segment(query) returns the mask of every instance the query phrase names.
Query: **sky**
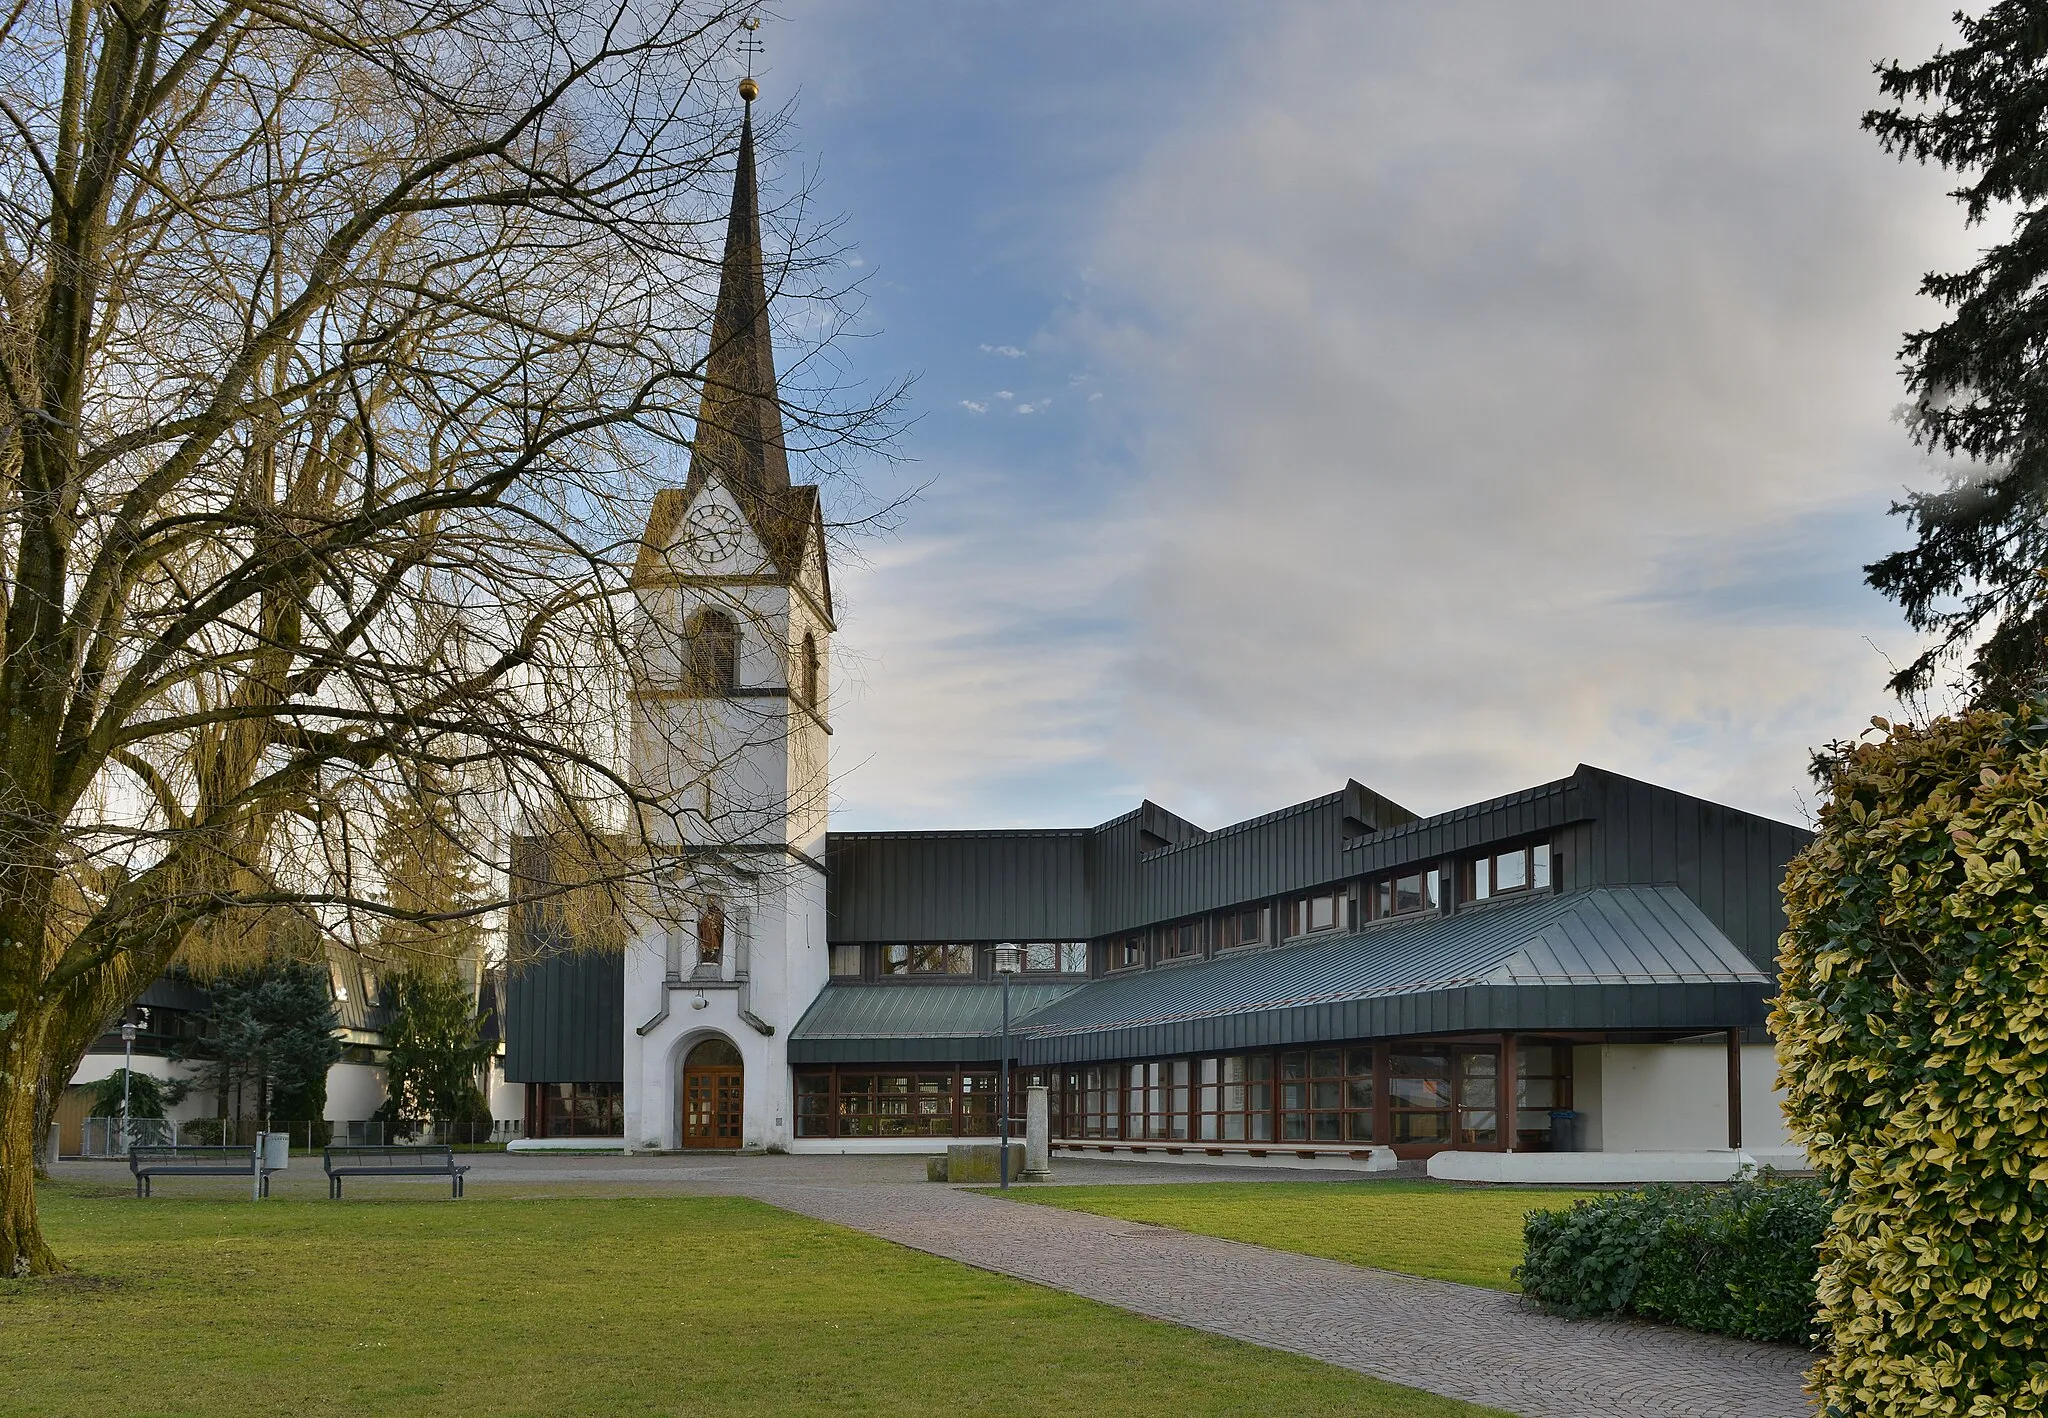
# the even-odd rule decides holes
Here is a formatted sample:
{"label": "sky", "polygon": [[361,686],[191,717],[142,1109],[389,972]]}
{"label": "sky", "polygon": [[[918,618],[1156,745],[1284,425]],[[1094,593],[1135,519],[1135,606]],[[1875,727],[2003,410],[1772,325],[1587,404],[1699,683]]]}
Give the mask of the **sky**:
{"label": "sky", "polygon": [[835,367],[865,389],[912,377],[893,457],[855,467],[872,499],[917,492],[887,527],[857,532],[835,561],[834,820],[836,828],[1079,826],[1109,819],[1148,797],[1212,829],[1361,780],[1417,812],[1435,813],[1597,765],[1797,823],[1807,820],[1809,751],[1899,710],[1882,686],[1917,643],[1859,570],[1906,536],[1887,504],[1935,478],[1900,428],[1899,337],[1938,318],[1915,291],[1921,273],[1962,264],[1986,235],[1965,231],[1940,173],[1888,160],[1859,128],[1877,59],[1923,57],[1949,36],[1942,7],[1873,0],[1288,4],[787,0],[763,25],[763,104],[782,113],[763,175],[769,193],[835,225],[862,303]]}

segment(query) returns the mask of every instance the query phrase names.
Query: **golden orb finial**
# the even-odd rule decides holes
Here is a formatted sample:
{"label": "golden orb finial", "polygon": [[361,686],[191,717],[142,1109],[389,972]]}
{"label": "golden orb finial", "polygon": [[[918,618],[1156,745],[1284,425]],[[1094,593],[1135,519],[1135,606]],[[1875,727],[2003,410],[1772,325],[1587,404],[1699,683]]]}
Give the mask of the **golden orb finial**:
{"label": "golden orb finial", "polygon": [[738,86],[738,92],[743,101],[750,104],[757,98],[759,90],[755,80],[750,76],[741,80]]}

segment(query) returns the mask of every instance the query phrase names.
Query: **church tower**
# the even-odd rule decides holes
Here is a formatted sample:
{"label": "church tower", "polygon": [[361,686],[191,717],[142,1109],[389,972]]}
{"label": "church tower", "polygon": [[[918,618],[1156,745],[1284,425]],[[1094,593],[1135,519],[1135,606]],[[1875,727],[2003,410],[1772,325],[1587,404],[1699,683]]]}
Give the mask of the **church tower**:
{"label": "church tower", "polygon": [[828,672],[832,606],[819,489],[791,483],[776,385],[751,118],[758,87],[750,76],[738,88],[745,105],[717,300],[686,484],[657,494],[635,572],[639,620],[633,717],[634,772],[658,806],[642,822],[660,865],[660,906],[635,925],[625,964],[623,1121],[628,1148],[780,1148],[792,1135],[787,1035],[828,979],[824,851],[827,822]]}

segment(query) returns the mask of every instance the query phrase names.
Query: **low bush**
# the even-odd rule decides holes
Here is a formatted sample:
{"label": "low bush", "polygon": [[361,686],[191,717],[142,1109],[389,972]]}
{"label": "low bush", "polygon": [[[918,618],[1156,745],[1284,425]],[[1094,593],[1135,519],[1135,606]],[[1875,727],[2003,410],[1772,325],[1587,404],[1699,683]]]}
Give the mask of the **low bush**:
{"label": "low bush", "polygon": [[1766,1175],[1719,1188],[1660,1186],[1576,1202],[1569,1210],[1533,1210],[1525,1220],[1525,1262],[1514,1272],[1526,1295],[1554,1311],[1576,1317],[1624,1314],[1765,1341],[1810,1342],[1815,1328],[1817,1252],[1831,1210],[1825,1194],[1815,1182]]}

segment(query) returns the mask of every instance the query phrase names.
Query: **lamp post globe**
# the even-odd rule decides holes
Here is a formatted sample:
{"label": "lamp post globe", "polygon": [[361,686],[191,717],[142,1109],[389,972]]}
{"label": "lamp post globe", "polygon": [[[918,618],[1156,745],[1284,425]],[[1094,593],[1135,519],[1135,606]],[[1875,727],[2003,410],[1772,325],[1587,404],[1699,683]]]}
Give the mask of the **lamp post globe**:
{"label": "lamp post globe", "polygon": [[1010,1086],[1010,1016],[1009,989],[1010,977],[1022,969],[1024,948],[1018,944],[997,944],[994,949],[994,967],[1001,984],[1001,1039],[998,1078],[999,1143],[999,1185],[1003,1190],[1009,1186]]}

